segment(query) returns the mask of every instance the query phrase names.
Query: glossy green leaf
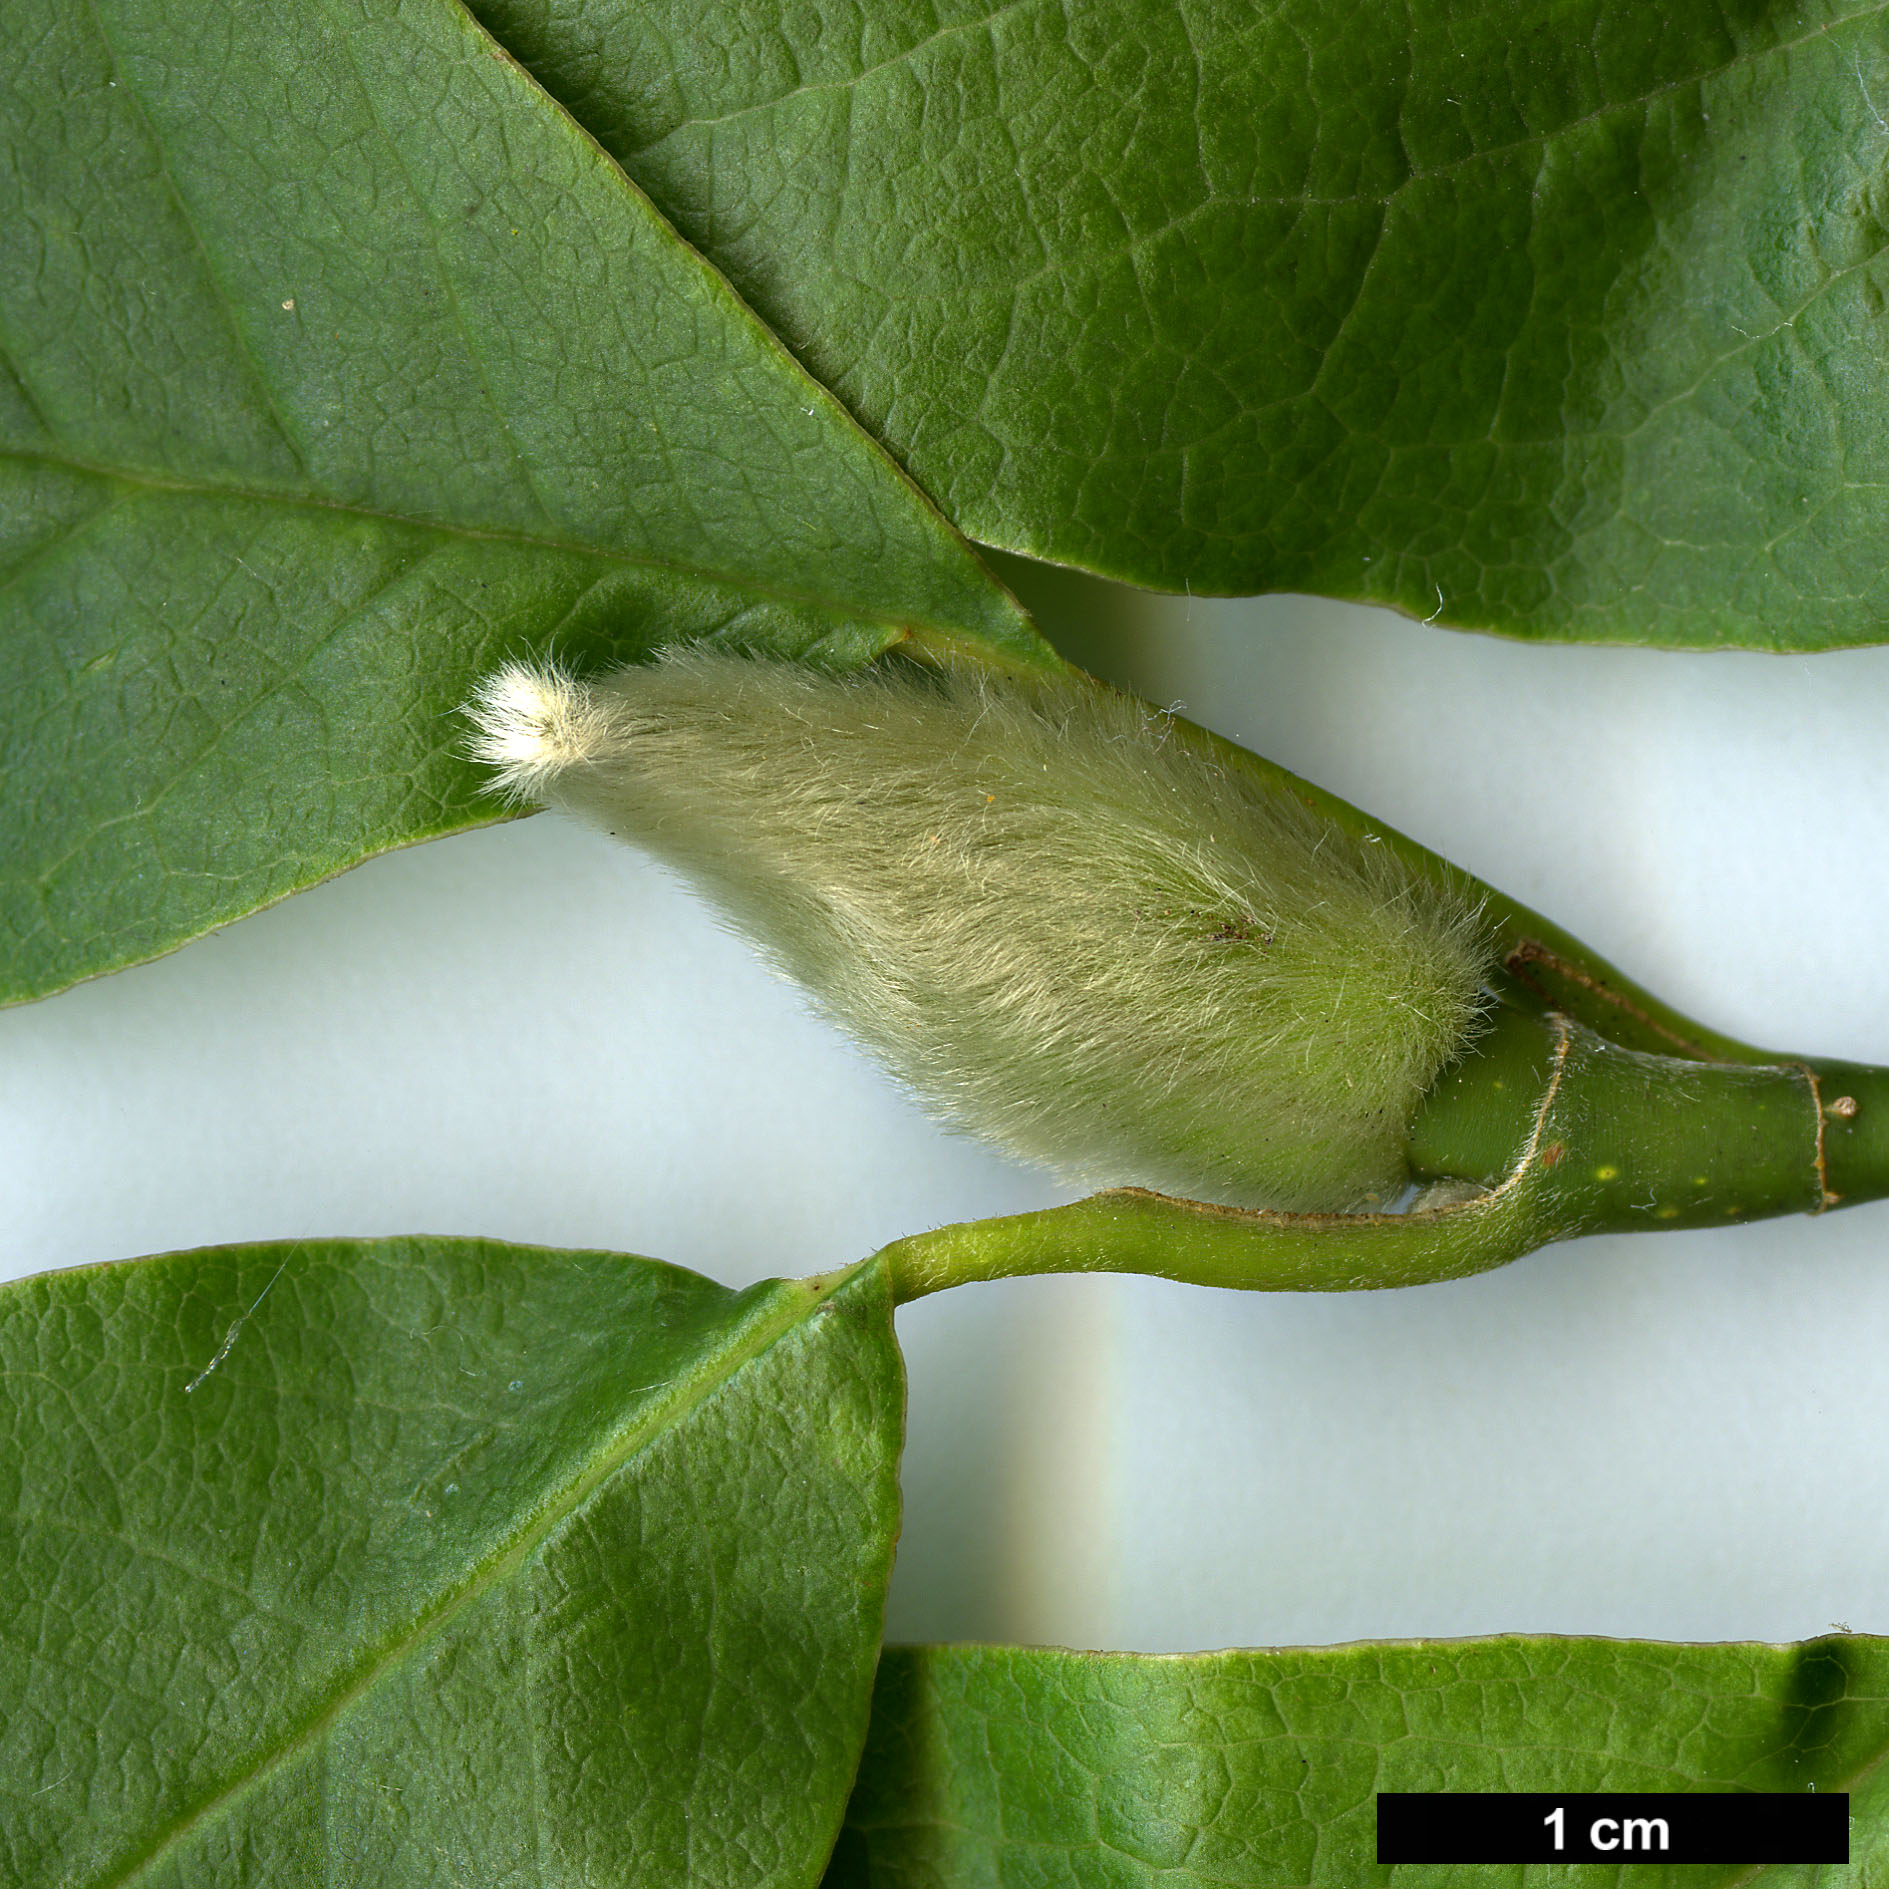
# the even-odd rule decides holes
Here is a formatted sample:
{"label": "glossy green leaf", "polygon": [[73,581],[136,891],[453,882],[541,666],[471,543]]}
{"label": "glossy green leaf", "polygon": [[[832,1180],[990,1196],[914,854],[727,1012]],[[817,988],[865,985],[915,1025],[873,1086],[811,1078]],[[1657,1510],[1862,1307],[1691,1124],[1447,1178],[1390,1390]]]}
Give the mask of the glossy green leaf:
{"label": "glossy green leaf", "polygon": [[[1175,1658],[987,1647],[889,1648],[881,1663],[866,1758],[827,1881],[829,1889],[1077,1889],[1280,1889],[1284,1885],[1461,1889],[1466,1883],[1663,1885],[1874,1883],[1889,1861],[1889,1640],[1844,1635],[1797,1645],[1691,1645],[1514,1635],[1501,1638],[1221,1653]],[[1374,1794],[1383,1791],[1798,1791],[1851,1793],[1851,1870],[1720,1867],[1389,1868],[1377,1866]]]}
{"label": "glossy green leaf", "polygon": [[154,953],[381,849],[490,818],[456,712],[478,673],[502,656],[552,648],[585,665],[703,636],[844,665],[915,632],[1046,659],[1024,616],[951,529],[565,115],[449,0],[96,0],[17,0],[0,17],[0,690],[0,1001],[31,995]]}
{"label": "glossy green leaf", "polygon": [[475,7],[973,537],[1177,592],[1299,590],[1382,601],[1452,624],[1540,636],[1810,648],[1889,637],[1889,576],[1879,549],[1889,517],[1888,235],[1889,49],[1882,7],[1837,0],[1676,0],[1656,6],[1558,0],[1432,0],[1364,9],[1300,0],[1258,8],[1199,0],[890,0],[863,9],[840,0],[471,0]]}
{"label": "glossy green leaf", "polygon": [[0,1365],[7,1377],[0,1483],[0,1882],[34,1889],[461,1885],[801,1885],[819,1880],[863,1739],[897,1514],[902,1378],[881,1269],[732,1292],[656,1261],[464,1240],[391,1240],[229,1248],[49,1275],[0,1289]]}

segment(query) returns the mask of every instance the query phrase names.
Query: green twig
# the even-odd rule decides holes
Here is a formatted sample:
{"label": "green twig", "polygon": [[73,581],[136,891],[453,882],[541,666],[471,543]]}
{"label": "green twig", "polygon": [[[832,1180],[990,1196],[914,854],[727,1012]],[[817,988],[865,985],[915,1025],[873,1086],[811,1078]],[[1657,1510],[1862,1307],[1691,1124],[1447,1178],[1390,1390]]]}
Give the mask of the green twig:
{"label": "green twig", "polygon": [[1707,1062],[1625,1047],[1562,1015],[1505,1006],[1475,1052],[1451,1069],[1427,1097],[1408,1137],[1412,1173],[1429,1188],[1411,1212],[1349,1215],[1244,1212],[1123,1188],[1043,1212],[954,1225],[896,1242],[883,1252],[900,1301],[969,1281],[1034,1273],[1127,1270],[1204,1285],[1275,1290],[1346,1290],[1394,1287],[1455,1278],[1500,1266],[1541,1245],[1585,1234],[1719,1225],[1795,1212],[1812,1213],[1889,1193],[1889,1071],[1844,1064]]}

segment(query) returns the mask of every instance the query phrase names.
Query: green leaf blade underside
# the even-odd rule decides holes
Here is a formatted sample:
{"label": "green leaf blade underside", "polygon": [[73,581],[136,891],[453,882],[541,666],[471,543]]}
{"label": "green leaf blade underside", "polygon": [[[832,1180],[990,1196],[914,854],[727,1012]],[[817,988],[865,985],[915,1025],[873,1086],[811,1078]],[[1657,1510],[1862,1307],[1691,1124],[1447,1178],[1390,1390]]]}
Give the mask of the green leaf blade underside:
{"label": "green leaf blade underside", "polygon": [[286,8],[191,0],[22,0],[0,23],[9,76],[0,118],[0,699],[5,700],[0,827],[0,1001],[30,996],[149,955],[385,848],[491,818],[456,710],[479,673],[501,657],[552,650],[584,665],[635,658],[666,642],[706,638],[849,666],[914,633],[964,642],[1014,661],[1050,660],[1024,615],[919,492],[800,368],[600,151],[451,0],[299,0]]}
{"label": "green leaf blade underside", "polygon": [[[1588,1883],[1656,1889],[1695,1885],[1872,1883],[1889,1860],[1889,1640],[1845,1635],[1796,1645],[1682,1644],[1513,1635],[1482,1640],[1420,1641],[1160,1658],[1003,1647],[889,1647],[881,1660],[868,1745],[826,1889],[1066,1889],[1285,1889],[1298,1885],[1424,1889]],[[1377,1865],[1374,1795],[1382,1791],[1799,1791],[1851,1792],[1851,1868],[1593,1866],[1437,1868]]]}
{"label": "green leaf blade underside", "polygon": [[1201,593],[1296,589],[1387,603],[1454,625],[1539,637],[1810,649],[1889,637],[1889,583],[1878,551],[1889,516],[1888,256],[1889,44],[1880,3],[1687,0],[1657,8],[1440,0],[1366,11],[1300,0],[1258,10],[1150,0],[1066,8],[1060,0],[786,7],[773,0],[470,0],[479,12],[974,538],[1146,585]]}
{"label": "green leaf blade underside", "polygon": [[307,1243],[216,1250],[45,1276],[0,1291],[0,1366],[8,1373],[0,1639],[0,1882],[44,1889],[112,1885],[574,1885],[605,1880],[795,1886],[819,1879],[863,1739],[895,1532],[903,1386],[881,1269],[733,1292],[656,1261],[443,1239]]}

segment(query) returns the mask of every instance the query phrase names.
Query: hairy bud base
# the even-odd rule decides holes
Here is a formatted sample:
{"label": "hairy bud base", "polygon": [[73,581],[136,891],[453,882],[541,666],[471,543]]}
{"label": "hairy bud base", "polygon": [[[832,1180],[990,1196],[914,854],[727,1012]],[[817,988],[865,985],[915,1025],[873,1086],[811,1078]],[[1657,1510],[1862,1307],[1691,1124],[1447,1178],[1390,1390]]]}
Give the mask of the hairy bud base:
{"label": "hairy bud base", "polygon": [[695,649],[585,684],[552,669],[507,668],[488,681],[472,711],[500,791],[576,813],[644,846],[694,880],[729,919],[944,1119],[1087,1182],[1132,1183],[1238,1206],[1342,1212],[1385,1203],[1405,1185],[1404,1136],[1421,1095],[1477,1031],[1491,961],[1485,928],[1469,903],[1320,817],[1284,790],[1222,766],[1198,731],[1079,677],[1030,683],[897,662],[851,679]]}

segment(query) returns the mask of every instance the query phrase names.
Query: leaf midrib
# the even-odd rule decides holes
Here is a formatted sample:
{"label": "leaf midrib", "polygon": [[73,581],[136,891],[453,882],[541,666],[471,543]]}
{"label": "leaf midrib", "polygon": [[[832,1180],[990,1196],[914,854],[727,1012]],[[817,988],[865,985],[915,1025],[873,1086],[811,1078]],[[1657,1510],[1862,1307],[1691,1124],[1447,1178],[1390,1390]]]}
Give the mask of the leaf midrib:
{"label": "leaf midrib", "polygon": [[897,629],[918,628],[954,638],[980,634],[972,625],[886,610],[688,561],[622,550],[582,540],[506,528],[469,525],[318,496],[127,469],[58,452],[0,446],[0,460],[39,465],[112,481],[144,491],[207,499],[223,499],[360,518],[477,542],[496,542],[597,558],[615,564],[718,585],[762,600],[802,606],[845,619],[883,624]]}
{"label": "leaf midrib", "polygon": [[287,1737],[212,1794],[154,1834],[145,1846],[90,1881],[90,1889],[125,1889],[184,1840],[325,1735],[355,1703],[526,1560],[561,1522],[577,1511],[593,1492],[664,1432],[676,1427],[749,1364],[872,1264],[872,1258],[839,1273],[789,1282],[789,1292],[772,1315],[753,1323],[739,1342],[707,1359],[599,1449],[586,1468],[521,1522],[509,1543],[492,1553],[458,1589],[448,1594],[305,1723],[301,1732]]}

